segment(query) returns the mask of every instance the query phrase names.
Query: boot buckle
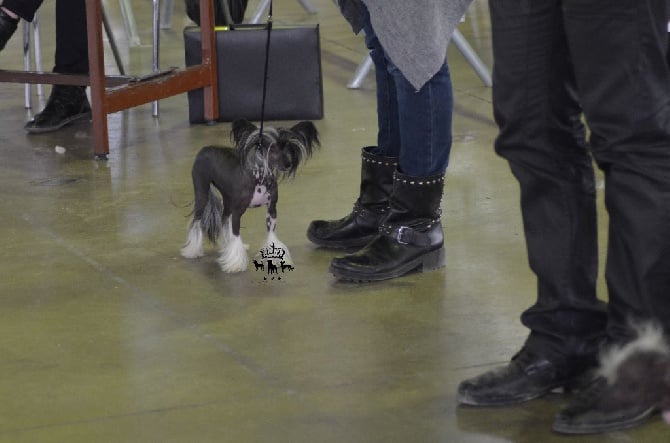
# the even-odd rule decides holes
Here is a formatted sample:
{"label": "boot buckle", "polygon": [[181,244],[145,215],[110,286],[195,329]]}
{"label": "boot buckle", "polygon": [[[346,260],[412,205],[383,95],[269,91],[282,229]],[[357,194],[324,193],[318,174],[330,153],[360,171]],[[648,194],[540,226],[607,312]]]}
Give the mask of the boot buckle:
{"label": "boot buckle", "polygon": [[404,245],[408,245],[409,243],[409,239],[407,240],[408,241],[404,240],[405,233],[410,234],[414,231],[409,227],[407,226],[399,226],[397,229],[396,238],[395,238],[398,243]]}

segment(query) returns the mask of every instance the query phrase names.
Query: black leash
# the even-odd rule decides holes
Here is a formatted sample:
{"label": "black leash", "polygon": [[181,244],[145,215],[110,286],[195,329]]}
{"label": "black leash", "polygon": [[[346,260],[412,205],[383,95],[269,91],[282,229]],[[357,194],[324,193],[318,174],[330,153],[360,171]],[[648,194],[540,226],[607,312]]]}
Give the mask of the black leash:
{"label": "black leash", "polygon": [[[259,136],[258,147],[262,146],[263,133],[265,116],[265,111],[269,63],[270,38],[273,24],[273,2],[270,0],[269,6],[267,24],[266,26],[267,32],[265,60],[261,109],[259,132]],[[219,0],[219,4],[223,11],[230,29],[232,29],[234,26],[231,16],[228,0]]]}
{"label": "black leash", "polygon": [[267,23],[267,35],[266,44],[265,63],[264,70],[263,87],[261,109],[260,123],[259,132],[259,147],[261,146],[264,126],[265,111],[267,88],[269,61],[270,39],[273,22],[273,12],[272,1],[270,1]]}

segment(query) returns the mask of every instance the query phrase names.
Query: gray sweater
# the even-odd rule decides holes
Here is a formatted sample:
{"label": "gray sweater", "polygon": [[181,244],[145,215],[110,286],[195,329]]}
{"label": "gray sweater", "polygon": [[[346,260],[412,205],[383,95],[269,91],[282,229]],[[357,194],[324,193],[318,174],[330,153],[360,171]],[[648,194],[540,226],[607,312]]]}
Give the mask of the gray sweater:
{"label": "gray sweater", "polygon": [[[453,32],[472,0],[362,0],[369,10],[373,27],[387,55],[414,87],[418,90],[438,71],[445,60],[447,46]],[[357,34],[361,30],[363,18],[360,0],[336,0],[344,16]]]}

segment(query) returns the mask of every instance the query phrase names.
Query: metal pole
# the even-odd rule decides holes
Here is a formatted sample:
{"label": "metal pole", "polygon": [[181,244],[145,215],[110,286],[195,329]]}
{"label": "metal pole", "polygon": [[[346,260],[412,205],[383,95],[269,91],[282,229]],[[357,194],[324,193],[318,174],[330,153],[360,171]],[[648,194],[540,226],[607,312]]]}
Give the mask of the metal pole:
{"label": "metal pole", "polygon": [[461,53],[472,67],[483,82],[488,87],[492,87],[492,80],[491,75],[488,69],[484,64],[476,53],[457,28],[452,35],[452,40]]}
{"label": "metal pole", "polygon": [[[27,72],[31,70],[30,49],[30,23],[24,20],[22,21],[23,39],[24,68]],[[30,110],[31,106],[31,84],[27,83],[24,86],[25,108]]]}
{"label": "metal pole", "polygon": [[[159,72],[160,68],[159,52],[160,40],[159,35],[160,29],[160,0],[153,0],[153,68],[154,72]],[[153,102],[153,111],[152,113],[153,117],[158,117],[159,113],[159,101],[157,100]]]}

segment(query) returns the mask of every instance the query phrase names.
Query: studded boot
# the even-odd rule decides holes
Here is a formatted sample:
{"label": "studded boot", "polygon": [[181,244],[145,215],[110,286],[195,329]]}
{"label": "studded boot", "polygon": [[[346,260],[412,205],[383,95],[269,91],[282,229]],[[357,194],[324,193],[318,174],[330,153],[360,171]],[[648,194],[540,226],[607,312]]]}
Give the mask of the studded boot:
{"label": "studded boot", "polygon": [[393,185],[393,173],[397,166],[397,158],[380,156],[371,153],[372,147],[362,148],[362,157],[360,193],[351,213],[341,219],[328,221],[324,220],[318,220],[312,221],[308,228],[307,235],[308,239],[319,246],[337,249],[358,249],[364,246],[376,236],[382,220],[388,213],[389,198]]}
{"label": "studded boot", "polygon": [[393,188],[389,203],[389,213],[382,223],[377,234],[371,242],[358,252],[342,257],[333,259],[329,271],[338,279],[354,281],[373,281],[395,278],[414,270],[426,271],[444,266],[443,233],[440,220],[441,212],[440,205],[444,183],[444,174],[425,177],[413,177],[396,172],[394,176]]}

